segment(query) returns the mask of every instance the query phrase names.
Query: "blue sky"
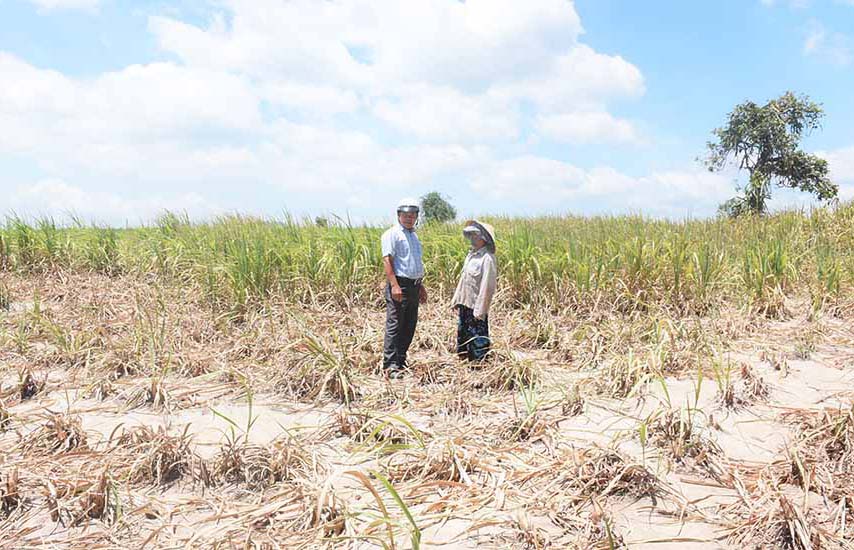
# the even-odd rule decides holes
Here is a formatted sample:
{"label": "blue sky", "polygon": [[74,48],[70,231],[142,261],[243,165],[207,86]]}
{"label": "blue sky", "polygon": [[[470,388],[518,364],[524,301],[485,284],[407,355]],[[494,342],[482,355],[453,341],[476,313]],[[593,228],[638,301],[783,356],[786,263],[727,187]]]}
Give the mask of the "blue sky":
{"label": "blue sky", "polygon": [[[417,4],[386,0],[198,0],[185,2],[105,0],[0,0],[0,122],[0,211],[62,217],[69,212],[94,221],[117,224],[146,222],[164,209],[183,210],[197,219],[231,211],[278,217],[285,209],[298,215],[337,214],[359,220],[385,220],[399,197],[440,190],[465,214],[613,213],[636,212],[669,217],[706,216],[733,193],[737,173],[708,174],[697,161],[711,132],[735,104],[747,99],[761,102],[789,90],[808,94],[828,112],[822,130],[806,139],[805,148],[827,158],[844,199],[854,197],[854,106],[854,0],[725,0],[716,2],[568,0],[434,0]],[[775,207],[806,204],[809,198],[790,192],[775,195]]]}

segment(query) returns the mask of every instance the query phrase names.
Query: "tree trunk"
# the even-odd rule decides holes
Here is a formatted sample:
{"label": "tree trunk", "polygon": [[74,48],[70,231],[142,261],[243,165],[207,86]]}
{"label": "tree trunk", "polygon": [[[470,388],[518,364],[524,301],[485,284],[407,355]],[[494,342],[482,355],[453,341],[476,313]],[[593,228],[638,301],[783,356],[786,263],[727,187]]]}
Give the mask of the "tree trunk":
{"label": "tree trunk", "polygon": [[767,179],[755,173],[751,173],[749,183],[745,190],[745,201],[749,212],[754,214],[761,215],[765,213],[767,207],[766,203],[769,196]]}

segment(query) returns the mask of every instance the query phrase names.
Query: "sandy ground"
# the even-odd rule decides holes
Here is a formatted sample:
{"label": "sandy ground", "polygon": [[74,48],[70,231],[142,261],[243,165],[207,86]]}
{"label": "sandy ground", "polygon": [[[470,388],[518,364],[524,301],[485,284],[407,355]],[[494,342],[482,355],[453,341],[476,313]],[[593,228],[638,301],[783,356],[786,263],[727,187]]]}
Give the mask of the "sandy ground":
{"label": "sandy ground", "polygon": [[[163,404],[133,397],[152,380],[150,373],[115,376],[99,362],[132,324],[119,304],[102,325],[116,329],[105,344],[72,367],[53,364],[64,354],[47,330],[30,330],[25,351],[14,334],[33,316],[34,300],[22,299],[0,314],[4,334],[0,357],[0,395],[12,421],[0,435],[0,487],[14,469],[21,479],[21,506],[0,516],[0,548],[255,548],[328,547],[377,548],[392,541],[398,548],[411,548],[411,524],[397,501],[370,473],[391,471],[397,457],[412,451],[415,463],[425,464],[431,442],[452,441],[459,460],[476,464],[454,479],[419,478],[391,480],[421,530],[421,548],[525,548],[608,547],[612,541],[633,549],[762,548],[739,539],[762,504],[760,474],[786,461],[799,436],[787,413],[850,408],[854,391],[854,335],[845,320],[826,316],[818,321],[796,313],[786,320],[760,319],[756,329],[715,349],[718,368],[729,365],[733,384],[738,388],[742,364],[765,383],[767,395],[731,408],[722,403],[720,386],[706,360],[702,378],[695,369],[645,381],[626,397],[614,397],[593,388],[606,374],[563,358],[560,353],[530,345],[514,350],[516,363],[535,363],[543,376],[531,398],[543,428],[526,440],[503,428],[525,411],[524,390],[486,390],[470,383],[485,374],[460,364],[445,350],[453,325],[440,303],[426,306],[421,330],[430,335],[419,340],[412,362],[428,366],[436,382],[413,376],[392,383],[373,373],[366,373],[360,396],[348,407],[329,396],[301,400],[276,389],[269,377],[288,368],[285,350],[293,349],[294,338],[279,339],[260,328],[235,327],[240,336],[222,338],[223,349],[210,349],[195,360],[202,374],[189,377],[171,370],[158,377],[166,397]],[[130,482],[125,473],[137,454],[116,451],[109,441],[138,425],[189,438],[191,454],[212,465],[230,442],[267,448],[294,437],[322,468],[302,467],[298,477],[253,489],[238,481],[205,484],[191,476],[164,484]],[[653,474],[665,489],[654,498],[605,489],[578,498],[560,489],[562,476],[573,475],[567,458],[587,449],[609,449]],[[92,518],[69,526],[51,518],[48,480],[96,480],[103,470],[110,476],[122,509],[121,518]],[[689,417],[701,439],[716,448],[713,460],[677,459],[656,441],[656,421],[666,411]],[[78,418],[87,441],[86,450],[48,451],[25,447],[52,414]],[[394,451],[340,432],[341,416],[360,411],[404,435],[417,431],[421,436]],[[49,289],[46,282],[15,281],[18,296],[40,289],[39,308],[56,313],[51,322],[73,334],[79,329],[63,305],[80,285]],[[791,493],[803,510],[836,517],[835,532],[846,537],[845,498],[840,501],[791,485],[775,487],[776,494]],[[364,310],[358,316],[367,353],[375,361],[382,323],[380,310]],[[345,527],[327,538],[311,514],[326,507],[347,509]],[[29,368],[43,389],[30,399],[19,399],[20,375]],[[568,387],[581,387],[581,410],[568,413],[561,408]],[[239,348],[254,335],[269,342],[266,359],[256,350]],[[352,471],[367,476],[387,509],[384,514],[366,485]],[[205,346],[173,345],[175,354],[191,355]],[[249,385],[227,375],[230,369],[253,374]],[[169,318],[176,331],[188,328],[174,311]],[[511,325],[495,317],[497,339]],[[110,382],[106,396],[92,395],[100,382]],[[820,327],[806,344],[801,335]],[[821,546],[845,549],[845,542]]]}

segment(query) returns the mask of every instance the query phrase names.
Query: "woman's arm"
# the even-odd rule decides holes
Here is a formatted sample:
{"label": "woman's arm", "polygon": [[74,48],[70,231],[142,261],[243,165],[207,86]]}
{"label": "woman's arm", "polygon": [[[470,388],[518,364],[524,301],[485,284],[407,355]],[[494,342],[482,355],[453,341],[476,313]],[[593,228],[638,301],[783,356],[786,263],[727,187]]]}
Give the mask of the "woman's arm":
{"label": "woman's arm", "polygon": [[468,260],[468,256],[463,262],[462,268],[460,271],[458,283],[455,290],[451,303],[452,309],[456,309],[456,307],[460,302],[463,288],[463,284],[466,276],[466,268]]}
{"label": "woman's arm", "polygon": [[487,315],[495,292],[497,281],[497,270],[494,257],[490,254],[483,256],[482,271],[482,276],[478,295],[473,310],[474,316],[478,319],[482,319]]}

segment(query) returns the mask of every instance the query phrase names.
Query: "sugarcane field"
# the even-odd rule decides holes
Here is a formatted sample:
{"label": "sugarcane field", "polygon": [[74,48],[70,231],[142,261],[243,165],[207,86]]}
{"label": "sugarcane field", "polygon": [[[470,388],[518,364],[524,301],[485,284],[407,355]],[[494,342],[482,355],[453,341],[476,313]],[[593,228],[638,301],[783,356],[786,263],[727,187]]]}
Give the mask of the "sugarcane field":
{"label": "sugarcane field", "polygon": [[392,381],[381,372],[383,314],[377,229],[232,217],[201,225],[169,214],[140,229],[58,228],[46,218],[33,225],[12,219],[0,234],[0,357],[1,539],[5,548],[848,548],[854,532],[849,510],[854,482],[854,409],[852,405],[852,206],[783,214],[766,218],[665,224],[636,217],[494,219],[502,280],[495,299],[492,351],[478,364],[457,359],[447,303],[462,260],[454,226],[430,225],[420,230],[433,296],[423,307],[406,377]]}

